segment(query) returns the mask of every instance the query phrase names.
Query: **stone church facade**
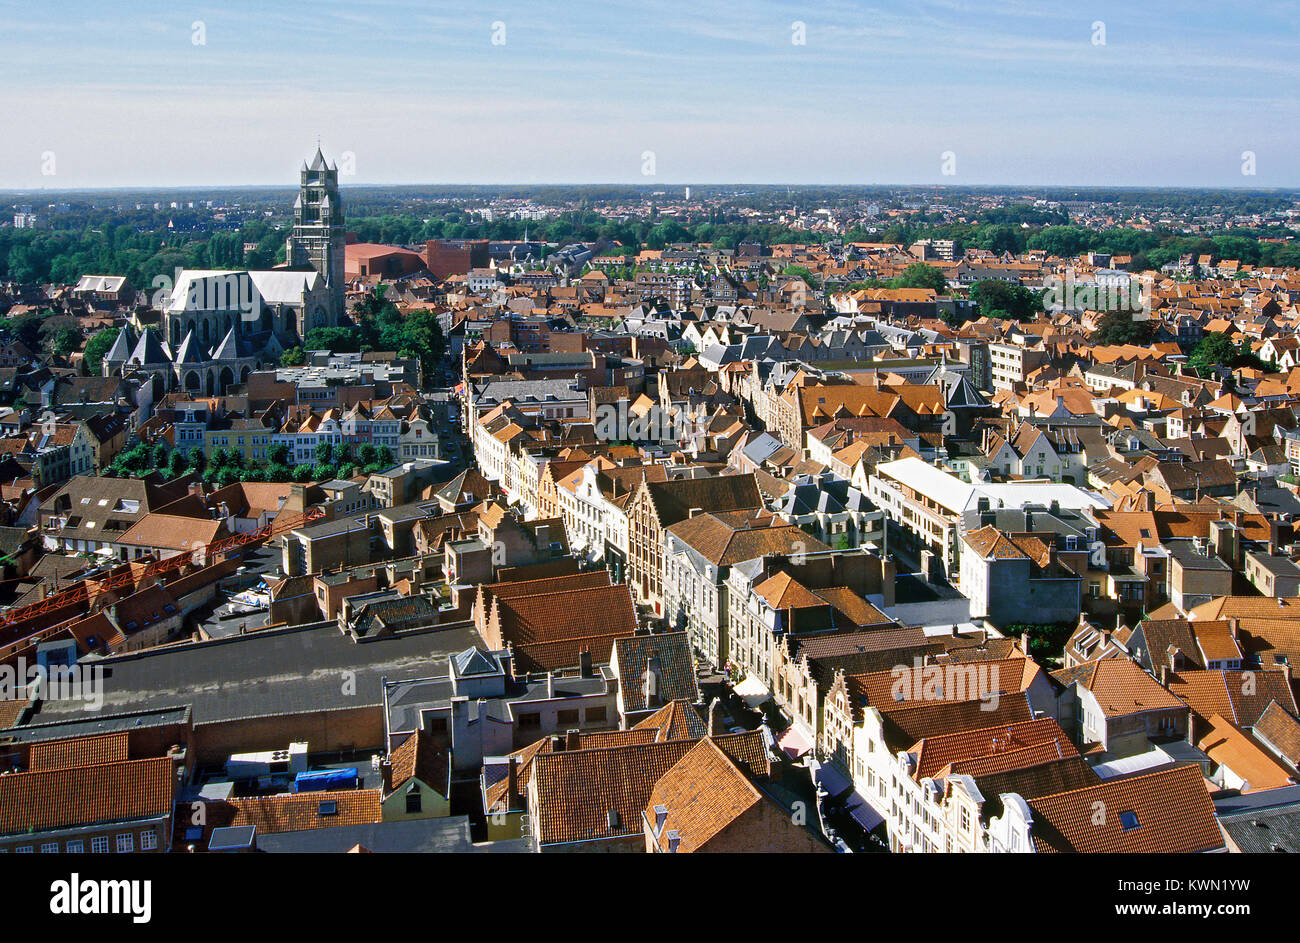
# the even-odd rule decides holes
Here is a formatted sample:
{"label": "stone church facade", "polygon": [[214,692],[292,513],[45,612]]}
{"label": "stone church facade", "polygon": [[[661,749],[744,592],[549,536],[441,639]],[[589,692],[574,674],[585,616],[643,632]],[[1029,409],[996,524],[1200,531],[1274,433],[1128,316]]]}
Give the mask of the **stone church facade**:
{"label": "stone church facade", "polygon": [[159,330],[149,327],[137,335],[129,326],[122,329],[103,361],[105,375],[145,374],[154,377],[156,395],[175,390],[201,395],[221,395],[245,381],[252,371],[277,362],[282,351],[300,343],[313,328],[337,325],[344,322],[344,218],[336,167],[327,164],[319,147],[309,167],[305,161],[300,171],[300,191],[294,205],[294,224],[286,245],[286,264],[268,271],[212,270],[182,270],[161,304]]}

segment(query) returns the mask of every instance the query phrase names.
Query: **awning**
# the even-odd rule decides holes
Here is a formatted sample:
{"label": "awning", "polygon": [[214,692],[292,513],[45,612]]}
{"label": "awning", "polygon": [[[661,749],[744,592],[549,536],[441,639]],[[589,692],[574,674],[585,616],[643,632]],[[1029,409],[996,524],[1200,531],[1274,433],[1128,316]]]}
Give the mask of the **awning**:
{"label": "awning", "polygon": [[829,798],[837,798],[847,791],[852,790],[853,785],[841,772],[828,764],[823,764],[818,767],[814,775],[815,781],[826,793]]}
{"label": "awning", "polygon": [[745,680],[734,686],[734,692],[745,701],[748,706],[756,709],[772,696],[764,684],[754,676],[750,675]]}
{"label": "awning", "polygon": [[871,831],[885,822],[884,817],[855,792],[850,797],[846,804],[846,809],[854,820],[866,831]]}
{"label": "awning", "polygon": [[812,748],[806,737],[801,733],[796,725],[792,724],[781,736],[778,741],[780,748],[792,759],[798,759],[808,753]]}
{"label": "awning", "polygon": [[829,798],[838,798],[844,795],[844,809],[865,831],[871,831],[884,822],[883,817],[855,791],[852,782],[837,769],[829,765],[820,765],[813,776],[818,784],[827,794]]}

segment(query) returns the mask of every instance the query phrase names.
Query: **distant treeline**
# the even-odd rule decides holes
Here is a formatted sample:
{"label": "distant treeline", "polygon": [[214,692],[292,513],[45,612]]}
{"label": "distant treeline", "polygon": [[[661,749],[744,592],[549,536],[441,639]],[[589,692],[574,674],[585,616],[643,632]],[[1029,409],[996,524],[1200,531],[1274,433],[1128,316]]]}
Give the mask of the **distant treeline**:
{"label": "distant treeline", "polygon": [[[1281,226],[1266,230],[1231,229],[1204,236],[1189,236],[1170,230],[1140,230],[1123,226],[1102,230],[1071,224],[1066,213],[1022,203],[981,211],[976,222],[947,223],[937,214],[914,213],[907,221],[856,227],[839,236],[795,230],[779,224],[755,224],[741,217],[740,211],[777,192],[736,196],[733,204],[711,206],[698,211],[699,218],[610,219],[593,208],[561,212],[541,220],[486,219],[451,204],[420,208],[420,212],[364,213],[347,193],[348,225],[362,241],[412,245],[439,238],[527,239],[561,245],[577,242],[658,250],[672,243],[707,242],[727,249],[743,244],[824,243],[831,240],[909,244],[920,238],[953,239],[959,253],[970,248],[1018,254],[1033,248],[1066,258],[1091,250],[1132,256],[1134,268],[1157,268],[1187,253],[1239,260],[1256,265],[1300,266],[1300,246],[1260,241],[1293,236]],[[148,210],[121,211],[76,205],[50,219],[52,228],[28,229],[0,228],[0,280],[71,283],[83,274],[125,274],[136,288],[149,288],[154,278],[178,268],[264,268],[283,262],[289,218],[249,218],[241,223],[207,220],[200,209]],[[1231,212],[1244,212],[1253,200],[1277,203],[1278,197],[1207,193],[1201,199],[1236,199]],[[1159,191],[1171,200],[1189,200],[1188,191]],[[1120,191],[1131,201],[1146,197],[1147,191]],[[779,198],[788,203],[790,196],[780,187]],[[821,205],[809,197],[809,208]]]}

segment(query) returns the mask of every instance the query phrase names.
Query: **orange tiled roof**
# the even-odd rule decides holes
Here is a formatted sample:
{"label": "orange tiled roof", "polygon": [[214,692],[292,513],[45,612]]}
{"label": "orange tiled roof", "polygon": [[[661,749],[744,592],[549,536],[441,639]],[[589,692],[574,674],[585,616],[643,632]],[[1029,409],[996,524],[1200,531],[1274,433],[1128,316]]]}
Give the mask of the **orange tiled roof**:
{"label": "orange tiled roof", "polygon": [[28,760],[29,771],[36,772],[92,765],[99,763],[128,760],[128,746],[129,736],[125,731],[100,735],[53,741],[32,745]]}
{"label": "orange tiled roof", "polygon": [[1210,730],[1198,741],[1197,746],[1217,764],[1222,764],[1244,781],[1240,791],[1248,793],[1291,785],[1293,781],[1291,773],[1237,726],[1217,713],[1209,718]]}
{"label": "orange tiled roof", "polygon": [[[536,807],[530,808],[541,843],[574,843],[594,840],[628,838],[641,834],[643,829],[641,816],[655,785],[696,743],[687,739],[602,749],[536,755],[529,795],[537,797]],[[771,770],[762,733],[750,732],[712,738],[717,747],[755,776],[766,777]]]}
{"label": "orange tiled roof", "polygon": [[[1107,780],[1093,786],[1028,801],[1034,818],[1032,837],[1039,852],[1121,853],[1183,853],[1213,851],[1225,845],[1199,765],[1191,764],[1148,774]],[[1096,810],[1104,809],[1106,814],[1099,818]]]}
{"label": "orange tiled roof", "polygon": [[[209,824],[220,824],[233,827],[254,826],[263,835],[317,828],[378,823],[382,821],[381,792],[377,788],[280,795],[260,798],[233,799],[209,803]],[[321,815],[322,803],[335,802],[336,814]]]}
{"label": "orange tiled roof", "polygon": [[68,827],[170,815],[173,805],[175,778],[172,759],[166,757],[123,761],[0,776],[0,834]]}
{"label": "orange tiled roof", "polygon": [[1150,710],[1181,708],[1187,706],[1182,700],[1163,687],[1137,665],[1127,659],[1103,659],[1073,668],[1053,672],[1052,677],[1062,684],[1080,684],[1094,695],[1100,708],[1109,719]]}
{"label": "orange tiled roof", "polygon": [[674,830],[679,836],[678,853],[690,853],[698,850],[764,799],[730,758],[710,739],[702,739],[660,778],[652,790],[644,812],[652,824],[657,824],[656,806],[666,810],[658,841],[662,849],[667,847],[666,834]]}

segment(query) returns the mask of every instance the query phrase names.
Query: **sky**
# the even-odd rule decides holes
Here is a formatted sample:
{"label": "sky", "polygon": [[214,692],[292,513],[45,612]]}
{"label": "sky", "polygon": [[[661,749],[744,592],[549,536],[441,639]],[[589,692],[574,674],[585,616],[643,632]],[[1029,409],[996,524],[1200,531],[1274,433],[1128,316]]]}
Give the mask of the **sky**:
{"label": "sky", "polygon": [[299,163],[320,144],[349,184],[458,183],[727,183],[1299,187],[1300,3],[1253,0],[1249,5],[1091,0],[852,2],[545,0],[454,4],[408,0],[153,2],[0,0],[0,189],[294,184]]}

